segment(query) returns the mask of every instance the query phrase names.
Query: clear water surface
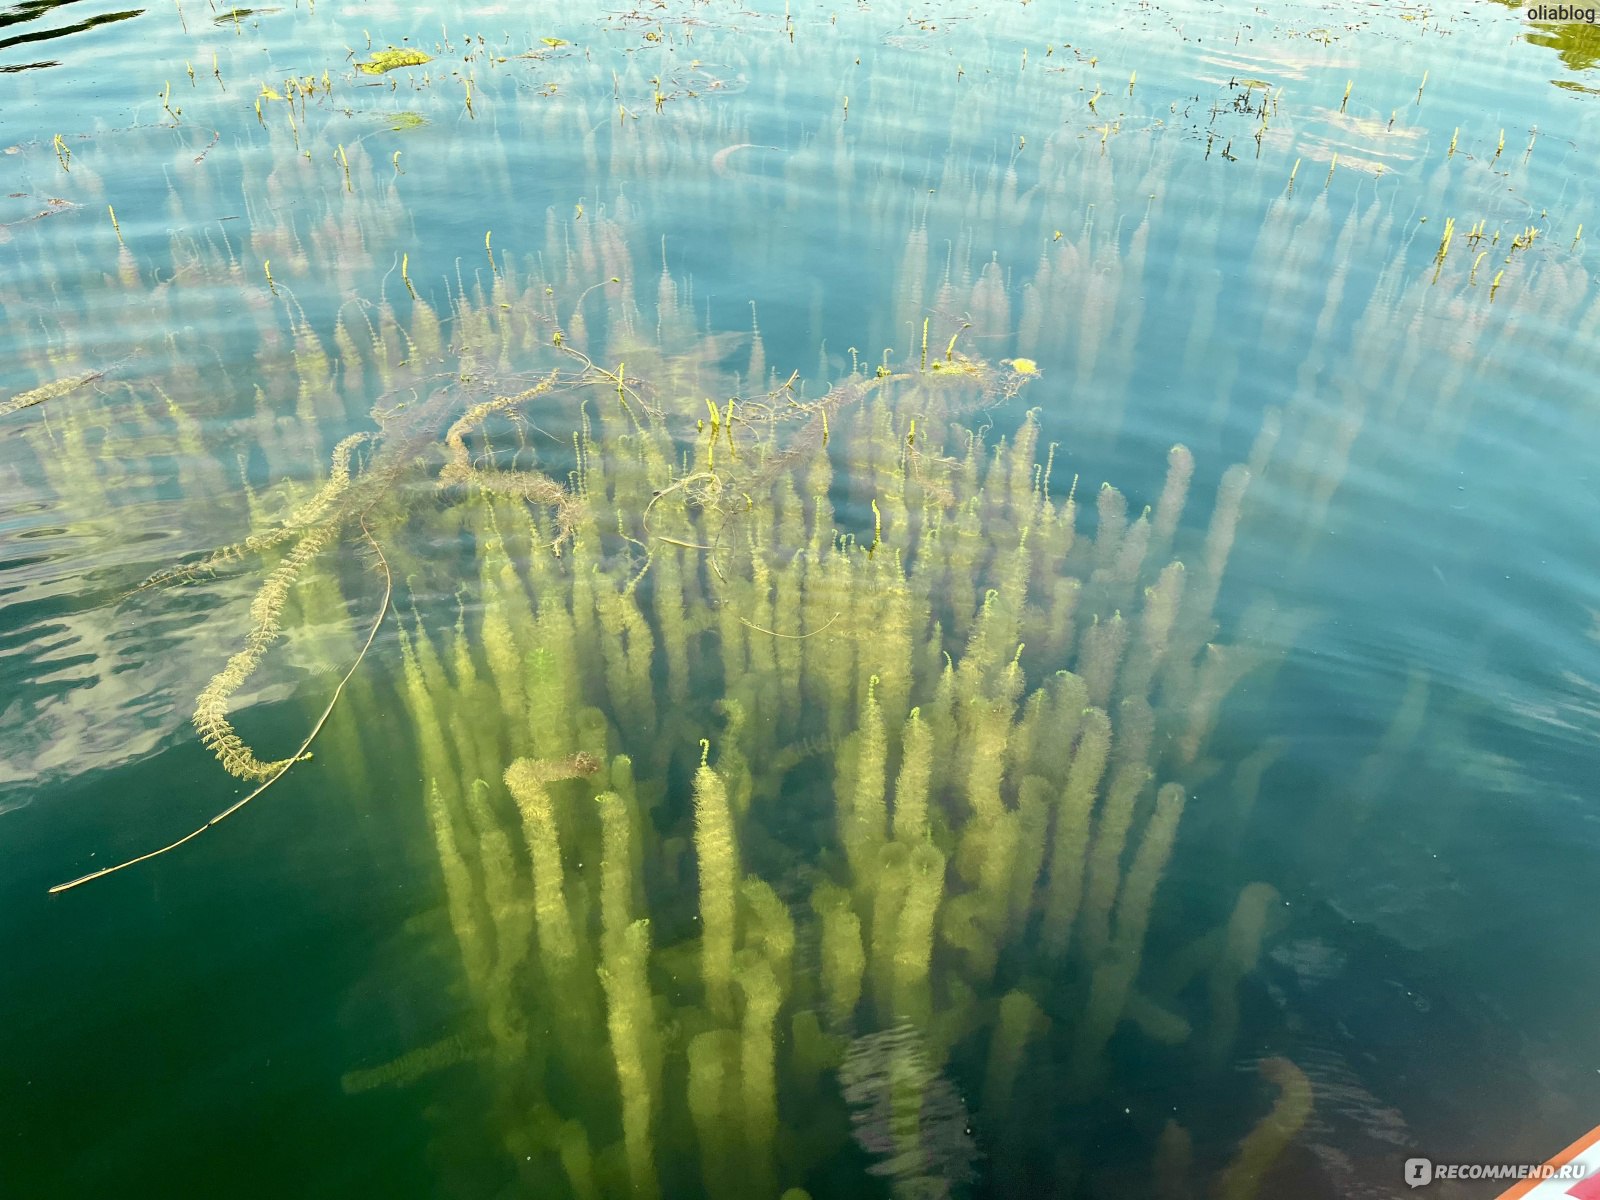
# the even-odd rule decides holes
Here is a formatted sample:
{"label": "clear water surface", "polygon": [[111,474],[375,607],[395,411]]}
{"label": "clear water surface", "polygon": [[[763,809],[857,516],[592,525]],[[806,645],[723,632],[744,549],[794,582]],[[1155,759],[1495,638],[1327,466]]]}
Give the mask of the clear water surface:
{"label": "clear water surface", "polygon": [[[0,12],[0,823],[4,838],[0,1193],[22,1197],[747,1195],[1376,1196],[1399,1194],[1404,1159],[1539,1161],[1600,1121],[1593,884],[1600,659],[1595,156],[1600,147],[1592,30],[1528,24],[1506,5],[969,4],[289,5],[251,9],[166,1],[143,10],[26,2]],[[243,650],[273,571],[288,572],[282,632],[222,705],[264,758],[291,754],[377,629],[312,752],[246,808],[174,852],[61,893],[47,889],[171,842],[247,794],[190,723],[197,696]],[[886,731],[888,784],[915,755],[907,705],[936,722],[942,651],[993,667],[931,745],[932,807],[909,851],[850,824],[874,721]],[[1174,444],[1195,464],[1168,556],[1184,560],[1188,602],[1155,682],[1128,693],[1162,560],[1117,557],[1158,519]],[[1071,667],[1114,718],[1113,761],[1074,836],[1066,775],[1083,696],[1024,747],[1026,702]],[[554,736],[522,722],[548,681],[585,706],[557,717],[606,773],[548,785],[560,837],[540,844],[538,806],[497,774]],[[718,925],[697,792],[701,737],[723,782],[756,781],[733,835],[745,884]],[[597,520],[553,558],[554,507],[487,474],[518,470],[589,491]],[[622,751],[635,762],[631,857],[593,815]],[[1021,624],[985,644],[984,610],[1024,604],[1004,574],[1020,540],[1034,554]],[[1057,561],[1021,513],[1060,511],[1075,478],[1077,545]],[[1075,835],[1089,858],[1068,951],[1050,943]],[[999,720],[1004,778],[979,795],[984,713],[1020,679]],[[914,580],[914,666],[892,656],[897,570]],[[938,880],[942,903],[920,960],[905,879]],[[566,659],[530,615],[548,597],[580,614]],[[143,579],[256,535],[231,561],[134,592]],[[559,387],[472,419],[452,461],[451,424],[558,371]],[[841,927],[866,963],[859,1001],[839,1001]],[[1091,662],[1114,619],[1131,631],[1115,684]],[[708,945],[736,930],[735,980],[720,998]],[[1119,819],[1113,777],[1128,755],[1150,766]],[[347,493],[327,490],[339,441],[358,433]],[[689,635],[670,625],[671,569],[685,575]],[[975,540],[934,550],[934,512]],[[550,920],[576,928],[577,957],[562,959]],[[1435,1184],[1437,1195],[1491,1196],[1493,1185]]]}

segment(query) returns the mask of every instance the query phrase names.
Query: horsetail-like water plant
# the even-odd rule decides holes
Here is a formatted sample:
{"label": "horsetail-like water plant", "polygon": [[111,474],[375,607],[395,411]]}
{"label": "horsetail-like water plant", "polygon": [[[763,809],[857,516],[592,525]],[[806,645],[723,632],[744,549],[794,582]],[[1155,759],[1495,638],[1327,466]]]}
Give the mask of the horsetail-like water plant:
{"label": "horsetail-like water plant", "polygon": [[[1000,1114],[1026,1112],[1046,1062],[1070,1081],[1061,1105],[1090,1105],[1121,1044],[1226,1062],[1238,1035],[1238,998],[1275,908],[1263,884],[1231,887],[1188,988],[1164,988],[1163,883],[1223,766],[1213,736],[1230,695],[1264,655],[1239,644],[1219,592],[1257,480],[1327,507],[1368,414],[1345,385],[1293,396],[1266,415],[1249,463],[1224,472],[1209,439],[1173,447],[1143,486],[1068,487],[1089,438],[1040,447],[1040,417],[999,406],[1016,396],[1100,420],[1115,438],[1150,287],[1145,240],[1177,232],[1184,262],[1217,246],[1217,231],[1151,197],[1147,183],[1199,146],[1119,137],[1120,113],[1083,158],[1068,135],[1018,135],[1021,185],[980,156],[954,156],[937,202],[897,203],[905,249],[891,300],[870,305],[849,354],[808,378],[791,371],[787,313],[709,336],[687,272],[662,270],[655,302],[635,296],[625,208],[652,185],[623,175],[648,149],[660,179],[680,178],[702,148],[677,133],[668,78],[612,83],[656,95],[661,122],[617,122],[612,164],[597,151],[591,204],[554,211],[537,261],[482,242],[442,302],[399,255],[400,289],[359,289],[326,328],[296,313],[295,289],[416,240],[392,220],[405,179],[375,179],[358,138],[328,128],[324,84],[283,90],[300,109],[253,136],[336,157],[344,179],[322,173],[324,223],[256,221],[248,242],[171,243],[174,260],[247,275],[260,342],[260,457],[276,476],[314,459],[318,479],[235,500],[238,542],[160,573],[130,602],[155,603],[154,588],[254,568],[261,586],[223,655],[195,705],[195,734],[257,795],[291,770],[310,787],[394,760],[403,804],[424,824],[448,927],[448,976],[425,984],[462,997],[454,1018],[386,1067],[351,1064],[350,1091],[470,1077],[473,1128],[489,1130],[519,1183],[570,1196],[783,1194],[836,1154],[847,1108],[827,1080],[876,1029],[907,1027],[929,1072],[896,1074],[902,1117],[951,1070],[984,1102],[976,1123],[1000,1178],[1045,1155],[1042,1139],[1001,1129]],[[1411,380],[1461,318],[1483,258],[1449,260],[1450,218],[1430,267],[1386,258],[1369,297],[1329,280],[1323,303],[1359,313],[1367,354],[1339,374]],[[246,698],[301,627],[349,625],[326,727],[256,750]],[[1263,284],[1271,331],[1285,308],[1270,266],[1341,236],[1360,252],[1391,203],[1337,207],[1360,159],[1313,194],[1277,187],[1242,275]],[[87,364],[55,365],[31,346],[41,383],[0,406],[3,415],[51,401],[48,470],[86,490],[96,461],[71,402],[100,405]],[[1281,1100],[1217,1185],[1245,1197],[1310,1104],[1292,1066],[1262,1068]],[[992,251],[945,202],[1033,222],[1027,260]],[[530,135],[576,127],[565,79],[547,114],[517,115]],[[837,147],[836,172],[858,171],[878,134],[869,120]],[[1546,249],[1525,229],[1488,295]],[[1208,347],[1217,300],[1198,290],[1189,340]],[[1231,376],[1204,375],[1218,427],[1228,424]],[[1322,322],[1307,352],[1311,378],[1335,375]],[[151,297],[177,329],[185,295],[173,287]],[[1091,195],[1082,226],[1046,203]],[[490,113],[496,85],[485,72],[464,87]],[[805,202],[801,183],[765,180],[783,205]],[[252,207],[281,202],[258,176],[245,184]],[[1435,393],[1447,421],[1458,381],[1446,374]],[[146,421],[186,429],[176,404]],[[759,182],[718,176],[725,194]]]}

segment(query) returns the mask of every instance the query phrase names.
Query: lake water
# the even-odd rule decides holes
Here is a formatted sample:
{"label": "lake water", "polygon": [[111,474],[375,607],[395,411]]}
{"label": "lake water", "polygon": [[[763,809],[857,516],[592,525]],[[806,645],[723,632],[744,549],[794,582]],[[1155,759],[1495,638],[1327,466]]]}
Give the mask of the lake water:
{"label": "lake water", "polygon": [[[0,1192],[9,1196],[770,1196],[1351,1197],[1401,1194],[1404,1160],[1539,1162],[1600,1122],[1600,965],[1591,919],[1600,697],[1600,291],[1592,277],[1600,44],[1585,26],[1529,25],[1516,7],[1003,3],[578,6],[49,4],[0,10],[0,834],[4,835]],[[1418,1194],[1495,1196],[1496,1184],[1439,1182]]]}

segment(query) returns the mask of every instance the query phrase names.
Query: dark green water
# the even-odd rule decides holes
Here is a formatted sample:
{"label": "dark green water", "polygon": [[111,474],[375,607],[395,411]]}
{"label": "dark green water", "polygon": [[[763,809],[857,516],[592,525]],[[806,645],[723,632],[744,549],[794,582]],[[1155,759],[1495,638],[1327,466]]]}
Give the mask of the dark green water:
{"label": "dark green water", "polygon": [[[895,1195],[865,1127],[885,1118],[851,1092],[844,1044],[873,1057],[903,1015],[871,994],[842,1019],[828,1013],[813,886],[845,886],[870,944],[879,874],[856,863],[832,797],[875,670],[895,687],[888,611],[827,622],[884,562],[939,562],[915,508],[896,517],[887,466],[909,439],[925,504],[975,429],[982,463],[1035,410],[1055,506],[1077,477],[1077,548],[1034,560],[1020,633],[1024,698],[1084,659],[1095,602],[1134,621],[1165,560],[1137,563],[1121,599],[1089,577],[1118,538],[1096,492],[1114,482],[1132,520],[1160,500],[1174,443],[1192,450],[1195,474],[1172,546],[1195,594],[1226,468],[1253,470],[1213,607],[1178,627],[1234,650],[1239,673],[1192,754],[1193,678],[1163,666],[1145,786],[1120,856],[1119,927],[1140,926],[1130,998],[1081,1075],[1098,958],[1048,952],[1052,859],[982,965],[963,948],[949,902],[993,888],[962,797],[973,732],[937,744],[931,842],[948,861],[931,1007],[913,1040],[928,1064],[920,1142],[950,1195],[1398,1195],[1404,1160],[1540,1161],[1600,1121],[1590,884],[1600,833],[1593,782],[1600,714],[1600,518],[1596,473],[1600,293],[1590,276],[1597,113],[1584,33],[1521,23],[1517,10],[1193,5],[934,7],[676,5],[607,12],[321,4],[312,8],[18,6],[0,13],[0,785],[6,984],[0,988],[0,1195],[584,1196],[550,1130],[584,1127],[600,1196],[635,1194],[596,960],[607,955],[590,783],[559,785],[567,900],[586,946],[571,977],[549,965],[546,927],[508,958],[509,930],[532,926],[539,870],[497,773],[544,735],[484,715],[487,691],[438,686],[455,816],[475,889],[463,923],[427,794],[439,771],[407,682],[401,629],[450,657],[458,617],[482,677],[493,676],[494,515],[528,603],[575,586],[517,521],[528,506],[437,487],[447,427],[476,403],[563,369],[568,383],[470,434],[473,468],[568,473],[634,453],[609,383],[567,353],[577,347],[659,409],[660,472],[719,468],[741,488],[680,514],[664,473],[598,488],[584,569],[621,589],[655,552],[636,596],[660,648],[663,555],[681,554],[693,637],[681,693],[663,648],[645,668],[652,714],[582,635],[563,686],[606,717],[652,798],[629,915],[648,918],[657,1073],[649,1126],[661,1194]],[[767,880],[794,920],[793,980],[772,1021],[778,1127],[771,1147],[713,1141],[687,1112],[694,1035],[751,1024],[744,984],[721,1015],[702,981],[692,778],[703,736],[725,776],[742,748],[759,780],[738,868]],[[206,835],[165,856],[56,896],[48,888],[171,842],[245,794],[190,725],[196,698],[246,639],[252,599],[290,542],[183,585],[125,594],[150,574],[275,526],[323,486],[336,442],[368,430],[334,540],[292,588],[283,635],[228,706],[263,758],[289,754],[320,714],[379,613],[382,574],[353,514],[368,511],[393,568],[395,598],[310,760]],[[908,702],[934,712],[940,650],[977,657],[966,636],[1023,523],[990,481],[967,574],[949,568],[919,591],[944,640],[917,635]],[[808,635],[749,651],[746,733],[717,712],[729,652],[755,560],[780,576],[758,626]],[[1254,1173],[1229,1170],[1280,1094],[1277,1062],[1295,1064],[1312,1102]],[[784,567],[825,561],[832,528],[855,535],[854,581],[786,611]],[[1168,781],[1186,798],[1144,925],[1135,916],[1139,854]],[[819,532],[769,516],[826,448],[833,522]],[[997,1062],[1006,996],[1025,996],[1040,1015],[1011,1074]],[[357,1074],[440,1044],[457,1049],[380,1087]],[[385,46],[421,47],[432,61],[375,75],[355,68]],[[1268,900],[1234,960],[1223,933],[1242,896]],[[809,664],[828,645],[858,656],[841,694]],[[746,404],[729,443],[708,442],[708,400]],[[471,945],[489,927],[510,979],[473,975]],[[808,1015],[840,1041],[814,1073],[799,1044]],[[747,1120],[760,1071],[741,1056],[729,1120]],[[739,907],[740,971],[773,953]],[[512,844],[514,897],[496,899],[485,867]],[[825,397],[847,395],[825,449],[810,435]],[[1085,581],[1070,619],[1044,599],[1068,575]],[[1021,757],[998,792],[1003,824],[1020,812]],[[1421,1194],[1494,1196],[1493,1185],[1438,1184]],[[889,784],[902,758],[900,712],[889,723]],[[493,818],[472,808],[472,779],[487,776]],[[495,1021],[509,1002],[536,1052]],[[704,522],[733,514],[712,553]]]}

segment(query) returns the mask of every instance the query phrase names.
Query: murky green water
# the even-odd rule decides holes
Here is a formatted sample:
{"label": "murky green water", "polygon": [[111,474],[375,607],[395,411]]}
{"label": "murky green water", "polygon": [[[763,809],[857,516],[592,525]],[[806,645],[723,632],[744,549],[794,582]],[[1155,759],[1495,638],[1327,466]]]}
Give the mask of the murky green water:
{"label": "murky green water", "polygon": [[[313,8],[18,6],[0,13],[0,818],[6,844],[0,1189],[5,1195],[779,1196],[1343,1197],[1397,1194],[1404,1160],[1541,1161],[1600,1120],[1589,881],[1600,840],[1592,771],[1600,722],[1600,517],[1595,469],[1600,296],[1590,277],[1597,119],[1589,31],[1520,25],[1516,9],[1004,5],[423,9],[324,2]],[[170,852],[57,893],[48,890],[180,840],[265,784],[247,806]]]}

